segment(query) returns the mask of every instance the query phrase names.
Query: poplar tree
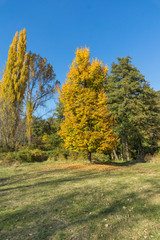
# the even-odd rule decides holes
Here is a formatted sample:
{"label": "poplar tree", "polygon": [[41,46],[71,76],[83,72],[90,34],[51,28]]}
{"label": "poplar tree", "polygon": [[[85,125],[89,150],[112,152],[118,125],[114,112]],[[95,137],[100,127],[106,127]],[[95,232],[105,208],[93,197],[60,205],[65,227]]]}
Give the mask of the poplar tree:
{"label": "poplar tree", "polygon": [[97,58],[91,62],[90,57],[89,48],[84,48],[80,49],[78,48],[76,52],[76,56],[70,68],[67,78],[66,83],[62,87],[62,91],[60,91],[60,101],[63,105],[64,109],[64,119],[61,124],[61,128],[59,134],[65,142],[65,147],[77,151],[86,151],[88,155],[88,161],[91,162],[91,152],[109,152],[113,150],[117,143],[117,138],[113,132],[114,119],[111,113],[107,108],[107,98],[105,90],[104,84],[108,69],[102,62],[97,60]]}
{"label": "poplar tree", "polygon": [[26,53],[26,28],[19,32],[21,33],[16,32],[15,37],[14,35],[13,41],[9,49],[8,58],[2,79],[0,86],[1,116],[1,129],[5,140],[5,144],[6,144],[8,148],[14,148],[16,140],[16,129],[17,129],[20,117],[20,113],[22,105],[27,84],[28,76],[28,57]]}

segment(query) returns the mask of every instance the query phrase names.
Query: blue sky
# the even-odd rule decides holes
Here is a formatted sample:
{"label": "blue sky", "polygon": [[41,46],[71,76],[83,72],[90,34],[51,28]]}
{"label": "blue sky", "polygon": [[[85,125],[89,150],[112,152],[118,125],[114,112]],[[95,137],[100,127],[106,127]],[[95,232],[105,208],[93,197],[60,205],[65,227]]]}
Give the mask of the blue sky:
{"label": "blue sky", "polygon": [[52,64],[58,79],[62,84],[65,80],[69,68],[68,67],[72,62],[76,48],[86,46],[90,47],[91,57],[96,57],[101,60],[110,67],[112,62],[118,57],[124,57],[128,55],[133,58],[133,62],[150,83],[155,90],[160,90],[160,0],[29,0],[25,1],[21,0],[0,0],[0,28],[1,32],[0,41],[0,70],[2,70],[7,58],[8,50],[13,38],[15,32],[25,28],[27,29],[27,50],[37,53],[46,58]]}

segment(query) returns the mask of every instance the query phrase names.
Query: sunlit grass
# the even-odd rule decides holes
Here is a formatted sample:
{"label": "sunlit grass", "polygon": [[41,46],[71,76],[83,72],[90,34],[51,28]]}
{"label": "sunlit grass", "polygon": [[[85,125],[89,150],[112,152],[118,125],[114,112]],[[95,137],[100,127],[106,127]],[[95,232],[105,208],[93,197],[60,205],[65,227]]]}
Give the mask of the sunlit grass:
{"label": "sunlit grass", "polygon": [[19,240],[24,239],[53,239],[57,240],[68,239],[108,239],[112,240],[131,239],[160,239],[160,164],[147,163],[143,164],[137,164],[130,166],[124,166],[90,165],[80,162],[74,163],[49,162],[26,164],[9,167],[0,166],[0,239],[15,239]]}

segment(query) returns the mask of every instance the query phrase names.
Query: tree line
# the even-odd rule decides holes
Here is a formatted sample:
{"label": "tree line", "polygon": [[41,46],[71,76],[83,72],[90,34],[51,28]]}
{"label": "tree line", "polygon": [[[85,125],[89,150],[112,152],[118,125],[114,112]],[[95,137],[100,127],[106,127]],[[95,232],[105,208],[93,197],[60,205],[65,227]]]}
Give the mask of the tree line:
{"label": "tree line", "polygon": [[[14,151],[22,147],[40,148],[44,150],[52,150],[56,148],[77,151],[86,152],[88,157],[88,161],[91,162],[91,156],[93,152],[99,152],[109,155],[111,160],[115,159],[118,160],[144,159],[146,154],[153,154],[158,151],[159,143],[159,130],[160,117],[159,113],[160,101],[159,92],[154,91],[141,73],[132,63],[132,59],[128,56],[122,58],[118,57],[116,62],[112,63],[110,74],[108,72],[109,68],[97,59],[90,60],[90,52],[88,48],[77,48],[74,59],[70,67],[65,84],[60,89],[60,84],[57,80],[52,65],[48,63],[46,59],[30,51],[26,52],[26,29],[17,32],[9,49],[8,58],[0,83],[0,142],[2,150],[10,151]],[[52,99],[58,88],[59,94],[59,101],[55,112],[52,117],[46,119],[36,118],[36,110]]]}

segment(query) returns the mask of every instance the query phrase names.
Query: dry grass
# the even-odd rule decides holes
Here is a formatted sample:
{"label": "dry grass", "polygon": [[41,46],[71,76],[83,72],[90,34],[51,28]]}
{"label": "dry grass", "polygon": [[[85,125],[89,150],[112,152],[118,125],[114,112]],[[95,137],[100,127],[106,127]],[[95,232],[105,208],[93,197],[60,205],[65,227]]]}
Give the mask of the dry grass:
{"label": "dry grass", "polygon": [[51,164],[43,166],[40,165],[38,168],[40,170],[53,170],[57,169],[55,170],[61,169],[66,170],[70,170],[87,171],[94,171],[92,170],[99,171],[107,171],[121,169],[124,167],[113,166],[111,165],[103,165],[97,164],[99,165],[93,164],[77,163],[68,163],[58,164],[52,163],[54,164]]}

